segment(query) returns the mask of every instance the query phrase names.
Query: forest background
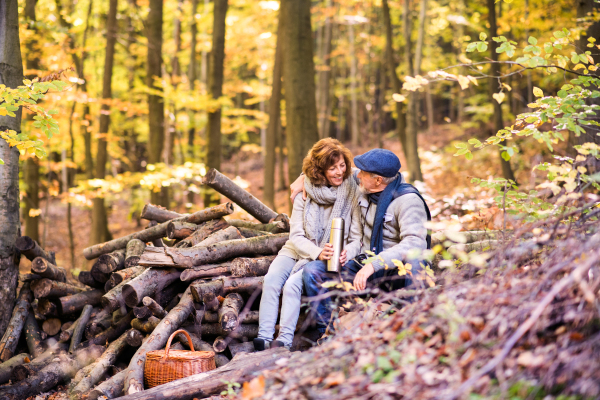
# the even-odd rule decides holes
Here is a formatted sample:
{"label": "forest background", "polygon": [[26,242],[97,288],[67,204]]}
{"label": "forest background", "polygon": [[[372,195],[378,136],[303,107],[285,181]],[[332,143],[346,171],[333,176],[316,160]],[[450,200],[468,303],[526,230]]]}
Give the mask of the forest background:
{"label": "forest background", "polygon": [[[401,157],[404,173],[426,196],[435,219],[444,225],[461,224],[464,229],[499,228],[506,222],[497,200],[497,187],[471,184],[473,177],[487,182],[498,176],[518,182],[521,190],[532,190],[547,181],[546,173],[532,168],[561,156],[574,156],[572,146],[583,141],[563,128],[564,135],[530,141],[516,140],[509,146],[485,146],[471,155],[469,163],[453,155],[466,139],[482,141],[513,122],[518,114],[531,111],[536,89],[555,95],[571,76],[541,68],[522,69],[517,65],[494,63],[511,57],[496,51],[497,44],[488,38],[502,36],[524,48],[532,43],[530,37],[558,40],[553,34],[562,28],[576,39],[597,20],[594,1],[436,1],[432,0],[374,1],[333,0],[313,1],[177,0],[109,0],[27,0],[19,2],[17,20],[26,79],[64,82],[49,89],[40,105],[54,112],[50,138],[28,110],[24,111],[20,152],[19,175],[22,233],[39,241],[42,246],[57,253],[57,263],[76,273],[87,266],[80,249],[139,229],[141,208],[149,201],[178,211],[197,210],[219,200],[199,184],[208,167],[218,168],[279,212],[289,212],[288,185],[299,173],[303,156],[318,138],[329,136],[342,140],[357,155],[372,147],[388,147]],[[452,75],[410,88],[413,78],[451,66]]]}

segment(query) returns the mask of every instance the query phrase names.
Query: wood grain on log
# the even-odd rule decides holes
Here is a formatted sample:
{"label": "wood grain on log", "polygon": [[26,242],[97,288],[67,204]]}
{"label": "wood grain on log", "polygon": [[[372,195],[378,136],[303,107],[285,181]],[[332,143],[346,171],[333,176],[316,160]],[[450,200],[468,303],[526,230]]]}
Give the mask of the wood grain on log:
{"label": "wood grain on log", "polygon": [[255,230],[242,227],[238,227],[237,229],[244,238],[250,238],[258,236],[270,235],[271,233],[268,232]]}
{"label": "wood grain on log", "polygon": [[179,221],[172,221],[168,223],[167,232],[167,238],[172,239],[185,239],[197,230],[199,226],[191,223]]}
{"label": "wood grain on log", "polygon": [[225,276],[230,275],[230,268],[231,262],[226,262],[219,264],[211,264],[199,266],[188,268],[183,270],[180,279],[186,282],[193,281],[197,279],[214,277],[221,276]]}
{"label": "wood grain on log", "polygon": [[236,257],[264,255],[274,255],[278,253],[290,236],[286,233],[281,234],[226,241],[206,246],[180,249],[178,248],[146,248],[139,261],[139,265],[150,266],[171,266],[179,268],[189,268],[200,265],[215,263]]}
{"label": "wood grain on log", "polygon": [[7,382],[11,379],[11,374],[14,368],[16,367],[30,362],[31,358],[30,354],[23,353],[17,355],[6,361],[0,364],[0,384],[3,384]]}
{"label": "wood grain on log", "polygon": [[230,332],[234,330],[238,325],[238,315],[240,311],[244,305],[244,301],[241,295],[237,293],[229,293],[225,298],[222,305],[218,311],[219,318],[219,322],[224,332]]}
{"label": "wood grain on log", "polygon": [[60,319],[56,318],[48,318],[43,322],[42,326],[42,330],[49,336],[53,336],[59,333],[61,329],[62,323]]}
{"label": "wood grain on log", "polygon": [[266,275],[271,264],[276,257],[275,255],[271,256],[254,258],[248,258],[242,257],[234,259],[231,263],[230,268],[230,275],[236,277],[253,277]]}
{"label": "wood grain on log", "polygon": [[288,357],[292,354],[286,348],[276,348],[260,352],[239,354],[226,365],[217,369],[174,381],[154,388],[124,396],[120,400],[178,400],[208,397],[227,389],[228,382],[235,382],[242,383],[253,379],[258,372],[278,368],[276,361]]}
{"label": "wood grain on log", "polygon": [[43,257],[37,257],[32,261],[31,268],[32,272],[33,272],[45,278],[46,278],[61,282],[66,282],[66,272],[63,267],[58,267]]}
{"label": "wood grain on log", "polygon": [[55,264],[55,256],[54,252],[46,251],[40,247],[38,243],[33,239],[27,236],[22,236],[16,239],[15,246],[25,257],[31,261],[38,257],[41,257],[53,264]]}
{"label": "wood grain on log", "polygon": [[69,347],[69,353],[73,354],[81,342],[82,337],[86,326],[90,318],[93,309],[92,305],[88,304],[84,306],[80,316],[75,322],[73,332],[71,339],[71,343]]}
{"label": "wood grain on log", "polygon": [[148,308],[155,317],[162,319],[167,313],[155,300],[150,297],[144,297],[142,302],[144,306]]}
{"label": "wood grain on log", "polygon": [[280,221],[268,223],[256,223],[249,221],[242,220],[236,219],[232,219],[228,220],[229,225],[239,228],[243,228],[255,230],[262,231],[273,234],[282,233],[290,230],[286,230],[286,224]]}
{"label": "wood grain on log", "polygon": [[124,393],[131,394],[144,390],[143,381],[143,376],[146,354],[148,351],[161,349],[166,343],[170,335],[186,320],[190,313],[194,310],[193,299],[189,287],[184,293],[178,305],[172,310],[167,315],[154,330],[147,340],[142,345],[131,359],[127,372],[125,382]]}
{"label": "wood grain on log", "polygon": [[[83,252],[86,259],[90,260],[99,257],[100,255],[109,253],[113,251],[126,248],[129,241],[133,239],[138,239],[144,242],[147,242],[165,237],[168,222],[163,222],[151,228],[147,229],[119,238],[110,241],[85,248]],[[214,210],[216,207],[211,208],[178,218],[179,220],[198,224],[211,219],[218,218]],[[222,214],[227,215],[233,212],[233,207],[231,203],[228,203],[219,205]]]}
{"label": "wood grain on log", "polygon": [[102,396],[107,399],[111,399],[119,397],[122,395],[126,374],[126,370],[124,370],[119,372],[112,377],[103,382],[99,385],[94,388],[89,394],[87,398],[89,400],[98,400]]}
{"label": "wood grain on log", "polygon": [[278,214],[265,205],[254,196],[234,183],[231,179],[222,174],[217,169],[211,168],[204,177],[202,183],[212,188],[234,202],[262,223],[268,223],[271,219],[276,218]]}
{"label": "wood grain on log", "polygon": [[92,288],[102,288],[105,286],[104,284],[99,282],[94,279],[90,271],[81,271],[78,276],[78,280],[83,284]]}
{"label": "wood grain on log", "polygon": [[264,277],[223,277],[209,282],[205,282],[200,280],[194,281],[190,286],[193,295],[196,302],[202,302],[206,299],[210,299],[212,295],[219,296],[223,296],[229,293],[244,293],[251,294],[256,290],[261,290],[264,279]]}
{"label": "wood grain on log", "polygon": [[133,319],[131,323],[132,328],[144,333],[152,333],[161,321],[159,318],[152,316],[146,320],[141,320],[137,318]]}
{"label": "wood grain on log", "polygon": [[[244,238],[236,227],[228,226],[228,227],[213,233],[208,236],[203,240],[196,243],[192,242],[191,244],[196,247],[205,246],[229,240],[243,239]],[[177,247],[182,247],[181,245]]]}
{"label": "wood grain on log", "polygon": [[229,343],[228,342],[226,338],[222,336],[219,336],[214,340],[213,345],[213,349],[215,353],[221,353],[227,349]]}
{"label": "wood grain on log", "polygon": [[33,312],[29,312],[26,320],[24,328],[24,332],[25,338],[29,352],[33,358],[37,357],[43,352],[42,341],[40,334],[40,329],[37,321]]}
{"label": "wood grain on log", "polygon": [[50,297],[60,297],[74,294],[79,293],[84,291],[86,289],[76,286],[72,285],[68,283],[55,281],[50,279],[45,278],[31,283],[31,288],[36,299]]}
{"label": "wood grain on log", "polygon": [[151,204],[147,204],[142,211],[141,218],[148,220],[153,220],[161,223],[172,220],[184,218],[193,215],[194,217],[184,221],[197,224],[213,219],[216,219],[233,213],[233,204],[229,203],[223,203],[192,214],[181,214],[160,208]]}
{"label": "wood grain on log", "polygon": [[99,304],[103,295],[103,291],[99,289],[94,289],[72,295],[61,297],[57,300],[57,307],[60,315],[74,314],[79,312],[87,305],[95,306]]}
{"label": "wood grain on log", "polygon": [[[209,343],[202,340],[198,334],[192,332],[188,332],[195,350],[200,351],[214,351],[213,346]],[[215,363],[218,368],[223,366],[227,364],[229,360],[225,355],[216,353],[215,356]],[[176,336],[177,340],[189,349],[191,349],[190,345],[186,336],[182,332]]]}
{"label": "wood grain on log", "polygon": [[24,283],[17,298],[15,306],[13,310],[12,316],[1,340],[0,341],[0,362],[4,362],[13,357],[22,331],[31,308],[32,295],[29,283]]}
{"label": "wood grain on log", "polygon": [[124,264],[124,268],[129,268],[137,265],[137,263],[146,245],[144,242],[138,239],[132,239],[127,243],[125,260]]}
{"label": "wood grain on log", "polygon": [[142,273],[146,269],[143,267],[135,265],[131,267],[120,270],[112,273],[109,279],[104,286],[105,292],[108,292],[118,285],[124,281],[127,281]]}
{"label": "wood grain on log", "polygon": [[188,248],[196,245],[200,243],[208,238],[212,235],[216,233],[229,227],[229,225],[223,218],[208,221],[199,226],[193,234],[177,243],[174,247],[179,248]]}
{"label": "wood grain on log", "polygon": [[143,298],[147,296],[153,297],[158,290],[161,290],[180,278],[181,271],[173,268],[167,269],[161,269],[149,268],[141,274],[124,285],[122,290],[122,294],[126,305],[130,307],[134,307],[140,304]]}
{"label": "wood grain on log", "polygon": [[[102,296],[101,302],[103,307],[108,309],[111,313],[125,305],[125,300],[123,296],[123,287],[129,282],[136,277],[143,273],[146,269],[139,267],[133,267],[128,270],[128,274],[127,279],[123,278],[124,280]],[[127,270],[123,270],[112,274],[114,275]]]}

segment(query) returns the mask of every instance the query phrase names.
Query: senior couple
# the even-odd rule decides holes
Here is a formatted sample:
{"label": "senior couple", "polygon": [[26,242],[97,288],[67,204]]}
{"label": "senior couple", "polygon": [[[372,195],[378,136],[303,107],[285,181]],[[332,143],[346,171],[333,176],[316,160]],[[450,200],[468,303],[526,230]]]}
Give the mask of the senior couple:
{"label": "senior couple", "polygon": [[[413,273],[419,268],[420,259],[408,259],[412,249],[425,250],[429,245],[425,222],[431,218],[426,203],[415,188],[405,182],[399,170],[401,165],[397,156],[389,150],[375,149],[354,158],[355,170],[351,168],[351,152],[338,141],[327,137],[316,143],[303,161],[303,174],[292,186],[293,209],[290,224],[290,237],[271,265],[264,281],[259,316],[259,333],[253,344],[258,351],[273,347],[291,347],[301,307],[301,296],[304,289],[310,298],[324,292],[323,283],[338,276],[327,272],[327,261],[333,256],[333,249],[329,242],[333,217],[345,220],[344,248],[340,256],[341,279],[353,283],[355,290],[361,290],[381,279],[399,277],[392,260],[398,260],[413,264]],[[319,331],[324,334],[330,322],[332,301],[327,299],[311,303]],[[283,295],[278,337],[273,342],[280,299],[282,291]],[[364,265],[369,250],[380,257]],[[410,280],[403,280],[401,284],[410,285]]]}

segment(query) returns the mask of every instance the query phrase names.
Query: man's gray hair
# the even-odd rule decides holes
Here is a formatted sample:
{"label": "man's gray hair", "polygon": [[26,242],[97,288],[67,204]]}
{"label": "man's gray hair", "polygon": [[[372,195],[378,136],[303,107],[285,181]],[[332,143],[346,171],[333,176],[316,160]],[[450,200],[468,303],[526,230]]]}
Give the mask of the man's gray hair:
{"label": "man's gray hair", "polygon": [[394,181],[399,175],[399,173],[392,177],[383,177],[374,173],[370,173],[371,177],[375,178],[380,177],[382,178],[382,183],[386,185],[388,185]]}

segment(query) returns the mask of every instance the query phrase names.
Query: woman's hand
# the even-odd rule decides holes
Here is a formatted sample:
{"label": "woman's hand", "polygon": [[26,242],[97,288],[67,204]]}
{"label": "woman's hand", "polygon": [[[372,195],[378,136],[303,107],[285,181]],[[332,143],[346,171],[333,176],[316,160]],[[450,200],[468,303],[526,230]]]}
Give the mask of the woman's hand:
{"label": "woman's hand", "polygon": [[318,260],[326,261],[331,259],[333,255],[334,251],[333,249],[333,245],[329,243],[327,243],[320,254],[318,258]]}
{"label": "woman's hand", "polygon": [[347,252],[345,249],[341,252],[339,260],[340,261],[340,265],[343,266],[346,264],[347,260]]}

